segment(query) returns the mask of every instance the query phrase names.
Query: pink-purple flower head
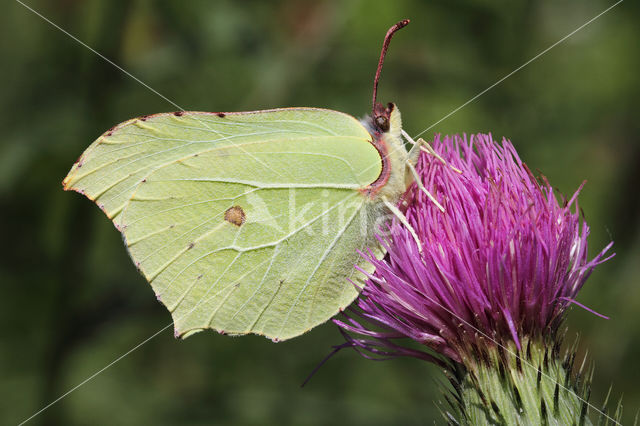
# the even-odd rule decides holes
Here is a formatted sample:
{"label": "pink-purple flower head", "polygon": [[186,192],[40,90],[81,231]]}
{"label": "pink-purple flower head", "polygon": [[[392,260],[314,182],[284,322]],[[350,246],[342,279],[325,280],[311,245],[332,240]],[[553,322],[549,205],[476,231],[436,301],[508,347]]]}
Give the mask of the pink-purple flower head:
{"label": "pink-purple flower head", "polygon": [[[481,345],[515,343],[519,350],[521,338],[553,338],[569,304],[576,303],[575,297],[596,265],[605,261],[604,256],[611,244],[589,261],[587,249],[588,226],[581,217],[577,200],[578,190],[569,200],[556,198],[553,190],[544,177],[540,183],[520,159],[511,143],[505,140],[499,145],[488,135],[479,134],[471,137],[436,137],[433,147],[446,163],[427,153],[422,153],[416,168],[425,186],[446,209],[443,214],[414,183],[405,194],[407,220],[415,230],[421,243],[422,251],[407,228],[395,219],[390,226],[389,237],[379,239],[389,252],[382,261],[365,254],[376,268],[365,284],[354,308],[347,309],[342,320],[334,320],[345,332],[347,344],[369,357],[413,356],[441,363],[435,352],[459,363]],[[417,349],[403,343],[408,337],[419,344]]]}

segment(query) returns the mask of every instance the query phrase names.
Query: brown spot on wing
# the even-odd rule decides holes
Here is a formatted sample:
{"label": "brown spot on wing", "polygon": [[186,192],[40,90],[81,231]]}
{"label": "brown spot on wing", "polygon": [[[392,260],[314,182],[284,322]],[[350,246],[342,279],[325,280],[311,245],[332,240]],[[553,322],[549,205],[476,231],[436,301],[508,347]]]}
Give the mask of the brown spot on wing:
{"label": "brown spot on wing", "polygon": [[236,206],[231,207],[225,211],[224,219],[229,222],[239,227],[245,222],[246,218],[245,212],[241,207],[236,205]]}

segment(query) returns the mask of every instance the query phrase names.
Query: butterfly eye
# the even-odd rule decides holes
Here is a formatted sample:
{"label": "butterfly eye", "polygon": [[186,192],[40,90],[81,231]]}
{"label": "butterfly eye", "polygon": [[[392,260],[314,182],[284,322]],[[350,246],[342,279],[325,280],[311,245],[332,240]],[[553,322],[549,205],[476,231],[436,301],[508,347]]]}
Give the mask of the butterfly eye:
{"label": "butterfly eye", "polygon": [[375,117],[375,122],[377,127],[384,132],[388,131],[389,129],[389,122],[387,117],[380,115]]}

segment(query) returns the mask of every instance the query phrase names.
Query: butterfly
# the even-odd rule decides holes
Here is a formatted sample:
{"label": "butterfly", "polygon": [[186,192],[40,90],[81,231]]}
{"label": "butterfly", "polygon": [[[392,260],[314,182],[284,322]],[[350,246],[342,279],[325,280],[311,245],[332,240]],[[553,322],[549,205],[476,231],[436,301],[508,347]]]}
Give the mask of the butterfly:
{"label": "butterfly", "polygon": [[374,234],[390,212],[404,218],[395,205],[415,176],[413,165],[417,160],[419,142],[408,152],[404,145],[400,111],[394,104],[382,105],[376,102],[377,82],[392,34],[409,23],[406,19],[390,28],[385,38],[374,82],[372,115],[361,121],[341,112],[315,108],[288,108],[247,112],[219,113],[178,111],[144,116],[123,122],[104,133],[85,150],[63,181],[64,190],[75,190],[95,202],[120,230],[131,258],[173,317],[176,338],[210,328],[225,334],[260,334],[277,341],[293,338],[322,323],[350,304],[359,293],[353,284],[373,268],[357,252],[369,248],[377,258],[385,255]]}

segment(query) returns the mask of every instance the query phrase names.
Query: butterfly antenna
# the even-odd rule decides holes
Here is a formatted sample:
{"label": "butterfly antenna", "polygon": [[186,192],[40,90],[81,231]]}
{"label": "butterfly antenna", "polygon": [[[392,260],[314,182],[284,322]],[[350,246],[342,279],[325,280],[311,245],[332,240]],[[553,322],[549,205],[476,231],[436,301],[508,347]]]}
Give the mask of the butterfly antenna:
{"label": "butterfly antenna", "polygon": [[405,19],[400,21],[394,25],[387,31],[382,48],[381,53],[374,80],[373,91],[373,99],[372,103],[373,107],[373,111],[375,108],[377,97],[377,89],[381,71],[384,61],[388,47],[393,36],[397,31],[409,24],[410,20],[409,19]]}

